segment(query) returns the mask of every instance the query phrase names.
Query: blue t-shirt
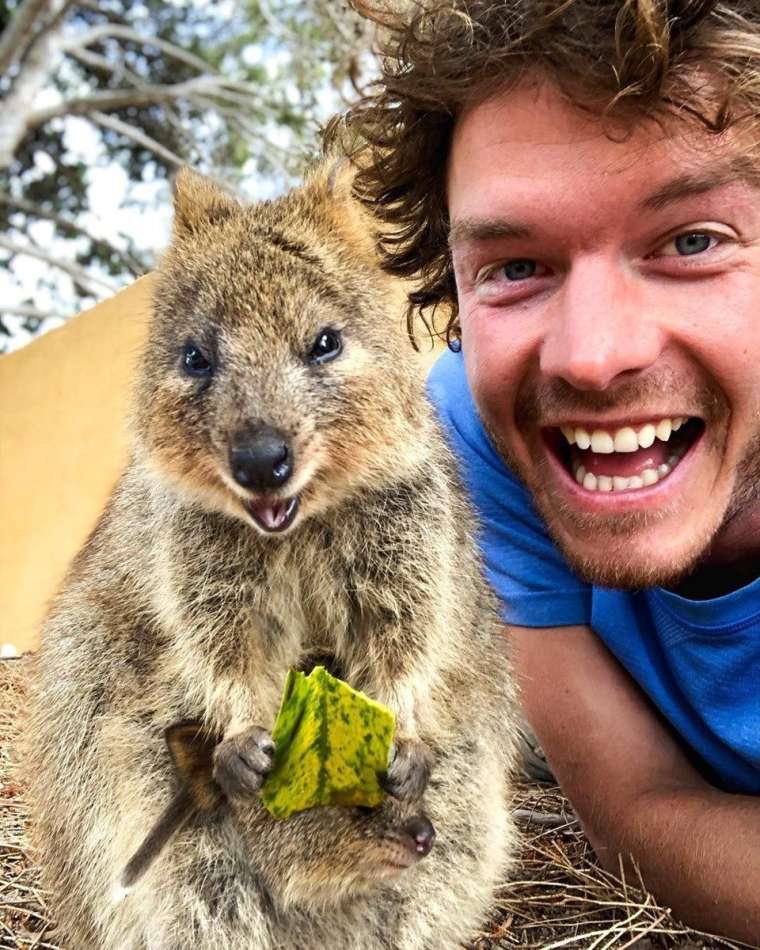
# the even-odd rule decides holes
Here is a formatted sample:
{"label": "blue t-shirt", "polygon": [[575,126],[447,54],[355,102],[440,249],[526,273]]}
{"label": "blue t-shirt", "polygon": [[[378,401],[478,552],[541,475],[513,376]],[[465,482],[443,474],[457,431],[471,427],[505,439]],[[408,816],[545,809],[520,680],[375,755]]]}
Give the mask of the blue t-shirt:
{"label": "blue t-shirt", "polygon": [[658,587],[635,592],[615,590],[587,584],[573,573],[535,510],[529,492],[496,453],[482,425],[468,387],[461,355],[446,351],[434,367],[429,378],[429,390],[458,457],[481,524],[480,543],[489,580],[501,599],[504,622],[530,627],[589,624],[654,703],[693,752],[697,764],[712,782],[730,791],[760,795],[760,579],[725,596],[709,600],[690,600]]}

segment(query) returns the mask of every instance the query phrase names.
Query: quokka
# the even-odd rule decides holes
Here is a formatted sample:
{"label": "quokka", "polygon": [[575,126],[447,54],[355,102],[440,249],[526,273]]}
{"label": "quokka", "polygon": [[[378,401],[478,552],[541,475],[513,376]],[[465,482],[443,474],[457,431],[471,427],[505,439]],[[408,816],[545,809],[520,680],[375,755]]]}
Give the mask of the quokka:
{"label": "quokka", "polygon": [[[499,632],[496,603],[481,575],[471,514],[452,458],[434,417],[403,323],[400,287],[378,267],[371,219],[351,195],[350,174],[324,165],[301,188],[280,199],[244,207],[190,170],[176,180],[174,233],[156,284],[153,321],[135,389],[132,458],[92,536],[75,560],[47,618],[32,687],[28,742],[34,829],[63,944],[71,950],[453,950],[470,936],[486,913],[493,888],[508,871],[516,837],[509,810],[516,727],[513,685]],[[378,809],[319,808],[276,822],[255,794],[271,762],[271,730],[288,668],[310,669],[316,661],[395,711],[398,730],[386,780],[389,795]],[[225,799],[221,809],[189,819],[123,901],[111,899],[120,871],[178,790],[163,734],[168,725],[195,720],[218,739],[213,776]]]}

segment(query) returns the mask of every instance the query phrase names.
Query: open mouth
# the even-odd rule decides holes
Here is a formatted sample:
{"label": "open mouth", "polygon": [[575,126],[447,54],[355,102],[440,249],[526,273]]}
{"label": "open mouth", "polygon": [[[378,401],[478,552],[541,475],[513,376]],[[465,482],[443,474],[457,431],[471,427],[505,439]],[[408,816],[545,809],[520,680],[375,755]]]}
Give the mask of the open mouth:
{"label": "open mouth", "polygon": [[590,429],[570,424],[543,430],[544,439],[549,449],[578,484],[589,492],[632,492],[653,486],[669,477],[705,431],[704,422],[697,417],[676,416],[654,419],[644,423],[607,429]]}
{"label": "open mouth", "polygon": [[299,497],[295,496],[288,498],[262,496],[256,499],[250,499],[244,502],[245,508],[261,530],[267,533],[277,533],[285,531],[293,522],[297,513],[299,505]]}

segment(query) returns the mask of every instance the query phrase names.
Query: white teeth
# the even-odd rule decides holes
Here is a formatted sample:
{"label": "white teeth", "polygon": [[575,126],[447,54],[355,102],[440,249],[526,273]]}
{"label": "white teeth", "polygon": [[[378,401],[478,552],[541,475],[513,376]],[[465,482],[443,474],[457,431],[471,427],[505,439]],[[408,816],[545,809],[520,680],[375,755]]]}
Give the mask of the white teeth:
{"label": "white teeth", "polygon": [[663,419],[656,425],[656,438],[662,441],[667,441],[670,437],[672,430],[672,421],[669,419]]}
{"label": "white teeth", "polygon": [[[662,418],[657,424],[647,423],[637,431],[631,427],[622,427],[613,433],[596,428],[591,434],[581,427],[562,426],[562,431],[567,441],[582,450],[590,448],[593,453],[604,454],[633,452],[640,448],[650,448],[656,439],[667,442],[672,432],[678,430],[688,417]],[[654,485],[670,474],[684,456],[688,446],[677,446],[664,463],[645,469],[635,476],[597,475],[585,469],[575,454],[573,469],[575,479],[586,491],[616,492],[636,490]]]}
{"label": "white teeth", "polygon": [[561,430],[568,444],[572,445],[576,444],[580,450],[591,449],[594,453],[607,454],[614,452],[634,452],[641,448],[650,448],[656,438],[667,443],[673,432],[677,431],[686,421],[688,417],[674,417],[672,418],[663,418],[656,423],[647,423],[636,431],[633,427],[625,426],[614,431],[597,429],[590,432],[582,427],[562,426]]}
{"label": "white teeth", "polygon": [[671,473],[673,466],[663,463],[656,469],[652,468],[646,469],[638,476],[629,477],[600,475],[596,477],[592,472],[587,472],[584,466],[579,465],[575,471],[575,479],[586,491],[616,492],[637,490],[644,487],[648,487],[657,483]]}
{"label": "white teeth", "polygon": [[632,452],[637,451],[639,447],[637,435],[634,429],[630,427],[625,427],[616,431],[614,438],[614,447],[616,452]]}
{"label": "white teeth", "polygon": [[649,448],[654,443],[656,435],[656,430],[654,425],[650,424],[646,424],[638,431],[638,439],[639,445],[643,448]]}
{"label": "white teeth", "polygon": [[612,436],[608,433],[602,430],[594,430],[591,436],[591,442],[590,446],[593,453],[610,454],[614,452],[614,444]]}

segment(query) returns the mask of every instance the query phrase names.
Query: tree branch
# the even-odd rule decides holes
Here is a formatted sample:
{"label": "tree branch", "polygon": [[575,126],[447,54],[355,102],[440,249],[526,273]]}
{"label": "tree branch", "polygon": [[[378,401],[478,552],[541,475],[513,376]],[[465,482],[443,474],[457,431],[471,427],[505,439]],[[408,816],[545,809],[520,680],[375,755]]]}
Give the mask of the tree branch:
{"label": "tree branch", "polygon": [[90,240],[104,245],[120,259],[125,268],[135,276],[141,276],[146,270],[145,264],[127,252],[122,250],[106,239],[96,236],[71,220],[46,210],[31,202],[13,197],[6,193],[0,192],[0,203],[28,215],[54,223],[60,230],[83,236]]}
{"label": "tree branch", "polygon": [[95,123],[103,127],[108,128],[126,137],[152,152],[168,164],[178,168],[188,164],[185,160],[134,126],[99,111],[93,111],[88,117]]}
{"label": "tree branch", "polygon": [[107,57],[84,49],[75,48],[67,50],[67,55],[90,68],[114,76],[120,83],[123,78],[137,87],[146,85],[141,77],[127,68],[123,62],[116,64],[110,62]]}
{"label": "tree branch", "polygon": [[6,168],[12,163],[17,147],[29,128],[27,117],[31,111],[33,102],[50,75],[56,71],[62,54],[60,47],[63,26],[61,15],[66,8],[68,0],[53,0],[49,11],[53,13],[52,21],[45,24],[27,48],[25,57],[10,89],[2,101],[2,110],[0,114],[0,171]]}
{"label": "tree branch", "polygon": [[30,43],[39,20],[47,11],[51,4],[51,0],[23,0],[0,37],[0,75],[5,75],[24,54]]}
{"label": "tree branch", "polygon": [[59,313],[42,311],[33,306],[15,305],[10,306],[0,305],[0,312],[4,315],[10,315],[33,319],[42,322],[48,319],[54,318],[59,319],[66,319],[66,315]]}
{"label": "tree branch", "polygon": [[169,57],[182,62],[204,74],[216,74],[210,64],[204,60],[167,41],[141,34],[131,28],[114,24],[105,24],[94,28],[79,36],[67,41],[63,48],[68,52],[89,46],[106,38],[115,38],[134,42],[143,46],[155,48]]}
{"label": "tree branch", "polygon": [[183,99],[191,100],[198,94],[236,101],[240,101],[240,96],[237,91],[244,87],[249,94],[248,102],[250,106],[254,91],[252,86],[247,88],[244,84],[227,82],[211,75],[205,75],[175,84],[148,86],[96,93],[91,96],[65,101],[53,106],[33,112],[26,119],[27,131],[44,124],[54,118],[70,115],[84,116],[96,111],[103,112],[117,111],[124,108],[146,106]]}
{"label": "tree branch", "polygon": [[45,252],[36,245],[20,245],[8,240],[0,234],[0,247],[15,255],[26,255],[42,261],[68,274],[77,283],[95,296],[101,296],[101,292],[92,289],[92,284],[98,284],[109,292],[114,293],[119,289],[117,285],[98,276],[90,273],[83,268],[69,261],[64,261]]}

